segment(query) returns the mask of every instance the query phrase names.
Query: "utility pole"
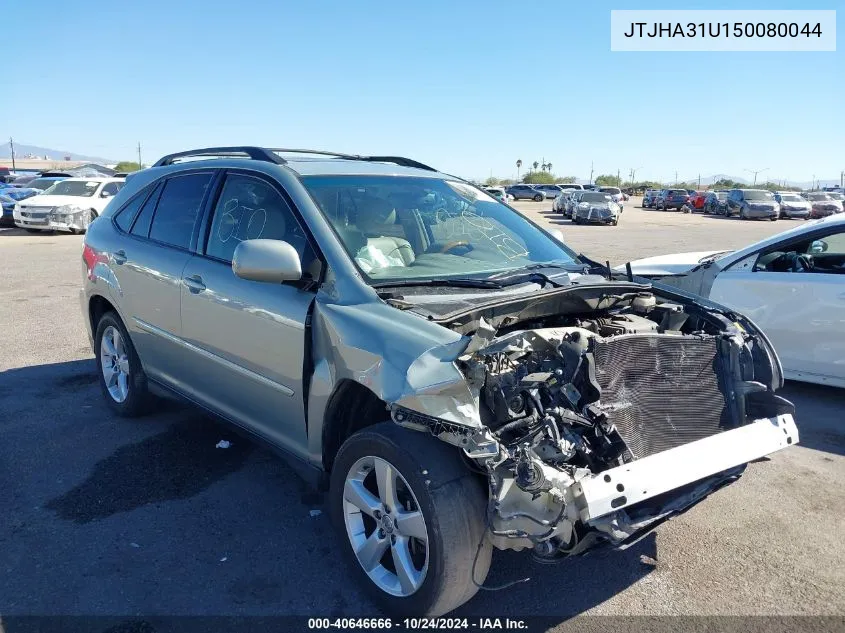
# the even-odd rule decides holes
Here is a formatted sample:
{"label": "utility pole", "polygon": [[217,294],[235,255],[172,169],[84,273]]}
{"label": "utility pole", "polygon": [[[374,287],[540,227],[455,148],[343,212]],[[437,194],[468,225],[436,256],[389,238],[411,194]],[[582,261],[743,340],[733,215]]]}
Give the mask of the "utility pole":
{"label": "utility pole", "polygon": [[617,186],[621,186],[620,174],[620,170],[618,168],[617,170]]}
{"label": "utility pole", "polygon": [[13,138],[11,136],[9,140],[11,154],[12,166],[12,171],[16,171],[15,158],[15,154]]}
{"label": "utility pole", "polygon": [[591,167],[589,183],[591,186],[593,181],[594,164],[592,160],[591,162]]}
{"label": "utility pole", "polygon": [[840,188],[845,188],[845,170],[844,170],[840,172]]}
{"label": "utility pole", "polygon": [[678,173],[679,172],[675,171],[675,180],[674,184],[677,185],[678,183]]}
{"label": "utility pole", "polygon": [[630,184],[633,189],[633,186],[634,188],[636,171],[637,171],[641,168],[640,167],[636,168],[630,168],[630,179],[631,183]]}
{"label": "utility pole", "polygon": [[701,188],[701,177],[699,172],[698,177],[698,190],[702,189]]}
{"label": "utility pole", "polygon": [[138,158],[139,170],[142,169],[142,162],[141,149],[141,145],[139,141],[137,147],[138,154]]}
{"label": "utility pole", "polygon": [[766,171],[770,168],[766,168],[758,170],[746,169],[744,170],[755,175],[754,176],[753,186],[756,186],[756,182],[758,174]]}

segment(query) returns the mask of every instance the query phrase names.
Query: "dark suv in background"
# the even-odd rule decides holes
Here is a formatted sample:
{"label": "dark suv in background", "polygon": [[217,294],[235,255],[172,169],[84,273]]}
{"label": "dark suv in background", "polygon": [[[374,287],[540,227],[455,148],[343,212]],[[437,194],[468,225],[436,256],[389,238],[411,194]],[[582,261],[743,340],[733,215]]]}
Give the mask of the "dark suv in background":
{"label": "dark suv in background", "polygon": [[651,189],[647,189],[644,194],[642,204],[642,208],[651,208],[655,206],[656,200],[660,190]]}
{"label": "dark suv in background", "polygon": [[732,189],[729,193],[727,199],[727,217],[736,214],[742,219],[769,219],[773,221],[778,220],[780,213],[780,207],[771,191],[750,189]]}
{"label": "dark suv in background", "polygon": [[546,197],[544,193],[530,185],[524,184],[516,184],[506,188],[507,193],[513,196],[515,200],[526,200],[543,201]]}
{"label": "dark suv in background", "polygon": [[674,209],[679,210],[685,205],[689,204],[690,196],[686,189],[663,189],[658,194],[655,203],[655,207],[659,210],[663,210]]}

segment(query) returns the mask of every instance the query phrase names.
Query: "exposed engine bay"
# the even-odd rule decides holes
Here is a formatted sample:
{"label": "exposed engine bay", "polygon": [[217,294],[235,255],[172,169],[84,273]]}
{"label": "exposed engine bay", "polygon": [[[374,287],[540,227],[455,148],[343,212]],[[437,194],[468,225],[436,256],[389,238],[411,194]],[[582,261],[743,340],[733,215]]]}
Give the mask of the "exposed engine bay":
{"label": "exposed engine bay", "polygon": [[[649,526],[696,503],[717,488],[739,478],[746,465],[735,460],[717,472],[705,469],[701,477],[664,490],[628,490],[617,474],[635,470],[638,461],[658,455],[682,458],[678,448],[708,439],[760,419],[792,413],[791,404],[773,394],[782,381],[777,361],[759,334],[718,312],[691,302],[663,300],[651,292],[632,292],[613,296],[603,309],[524,320],[498,318],[499,328],[480,319],[468,347],[457,363],[477,400],[483,428],[469,431],[451,423],[433,423],[425,417],[402,407],[392,406],[393,421],[409,427],[426,427],[441,439],[463,447],[472,467],[487,476],[490,488],[489,527],[494,545],[502,549],[532,549],[537,558],[552,560],[584,551],[601,542],[623,545]],[[593,515],[599,503],[588,504],[600,484],[610,491],[603,514]]]}

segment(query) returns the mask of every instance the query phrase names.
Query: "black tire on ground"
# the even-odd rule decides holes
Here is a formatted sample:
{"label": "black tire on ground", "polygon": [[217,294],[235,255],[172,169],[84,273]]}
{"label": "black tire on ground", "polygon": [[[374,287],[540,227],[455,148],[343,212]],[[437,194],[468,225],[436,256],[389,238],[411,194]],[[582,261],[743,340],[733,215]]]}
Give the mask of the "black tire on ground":
{"label": "black tire on ground", "polygon": [[776,221],[780,218],[776,215],[770,218],[771,221]]}
{"label": "black tire on ground", "polygon": [[[100,387],[107,403],[116,414],[122,417],[136,417],[146,412],[153,397],[149,391],[146,377],[131,339],[119,316],[114,311],[108,311],[102,315],[99,322],[95,324],[94,351]],[[118,402],[109,394],[102,371],[100,354],[103,334],[109,326],[116,328],[123,339],[129,363],[129,373],[128,394],[124,402]]]}
{"label": "black tire on ground", "polygon": [[28,233],[35,234],[39,234],[45,232],[38,229],[24,228],[24,230]]}
{"label": "black tire on ground", "polygon": [[537,202],[543,201],[545,199],[543,195],[539,194],[533,197],[533,200]]}
{"label": "black tire on ground", "polygon": [[[350,569],[384,612],[393,616],[420,616],[435,617],[449,612],[472,598],[478,590],[471,576],[475,567],[475,582],[483,584],[490,567],[492,548],[485,534],[485,517],[488,493],[485,483],[480,476],[469,471],[462,459],[459,449],[421,432],[403,429],[392,422],[384,422],[366,428],[349,437],[339,451],[332,469],[329,499],[332,516]],[[367,456],[380,457],[394,466],[406,480],[418,502],[426,523],[428,536],[428,570],[421,587],[407,597],[393,596],[382,590],[372,582],[359,563],[350,544],[344,520],[343,497],[348,471],[360,459]]]}

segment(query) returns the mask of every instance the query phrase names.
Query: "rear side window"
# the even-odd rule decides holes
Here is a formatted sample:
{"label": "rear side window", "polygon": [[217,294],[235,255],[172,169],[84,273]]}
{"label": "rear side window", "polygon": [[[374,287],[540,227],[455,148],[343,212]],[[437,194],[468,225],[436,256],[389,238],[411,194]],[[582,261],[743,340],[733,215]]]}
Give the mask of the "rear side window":
{"label": "rear side window", "polygon": [[169,178],[164,185],[152,222],[149,238],[181,249],[188,249],[197,217],[212,177],[212,173],[199,173]]}
{"label": "rear side window", "polygon": [[147,200],[137,217],[131,230],[132,234],[137,236],[147,238],[149,234],[152,217],[160,194],[163,187],[163,183],[159,182]]}
{"label": "rear side window", "polygon": [[129,233],[134,219],[146,199],[146,192],[143,192],[136,196],[117,213],[115,217],[115,221],[120,229],[125,233]]}
{"label": "rear side window", "polygon": [[104,185],[100,195],[102,197],[107,197],[116,195],[120,190],[124,183],[116,182],[111,182]]}

